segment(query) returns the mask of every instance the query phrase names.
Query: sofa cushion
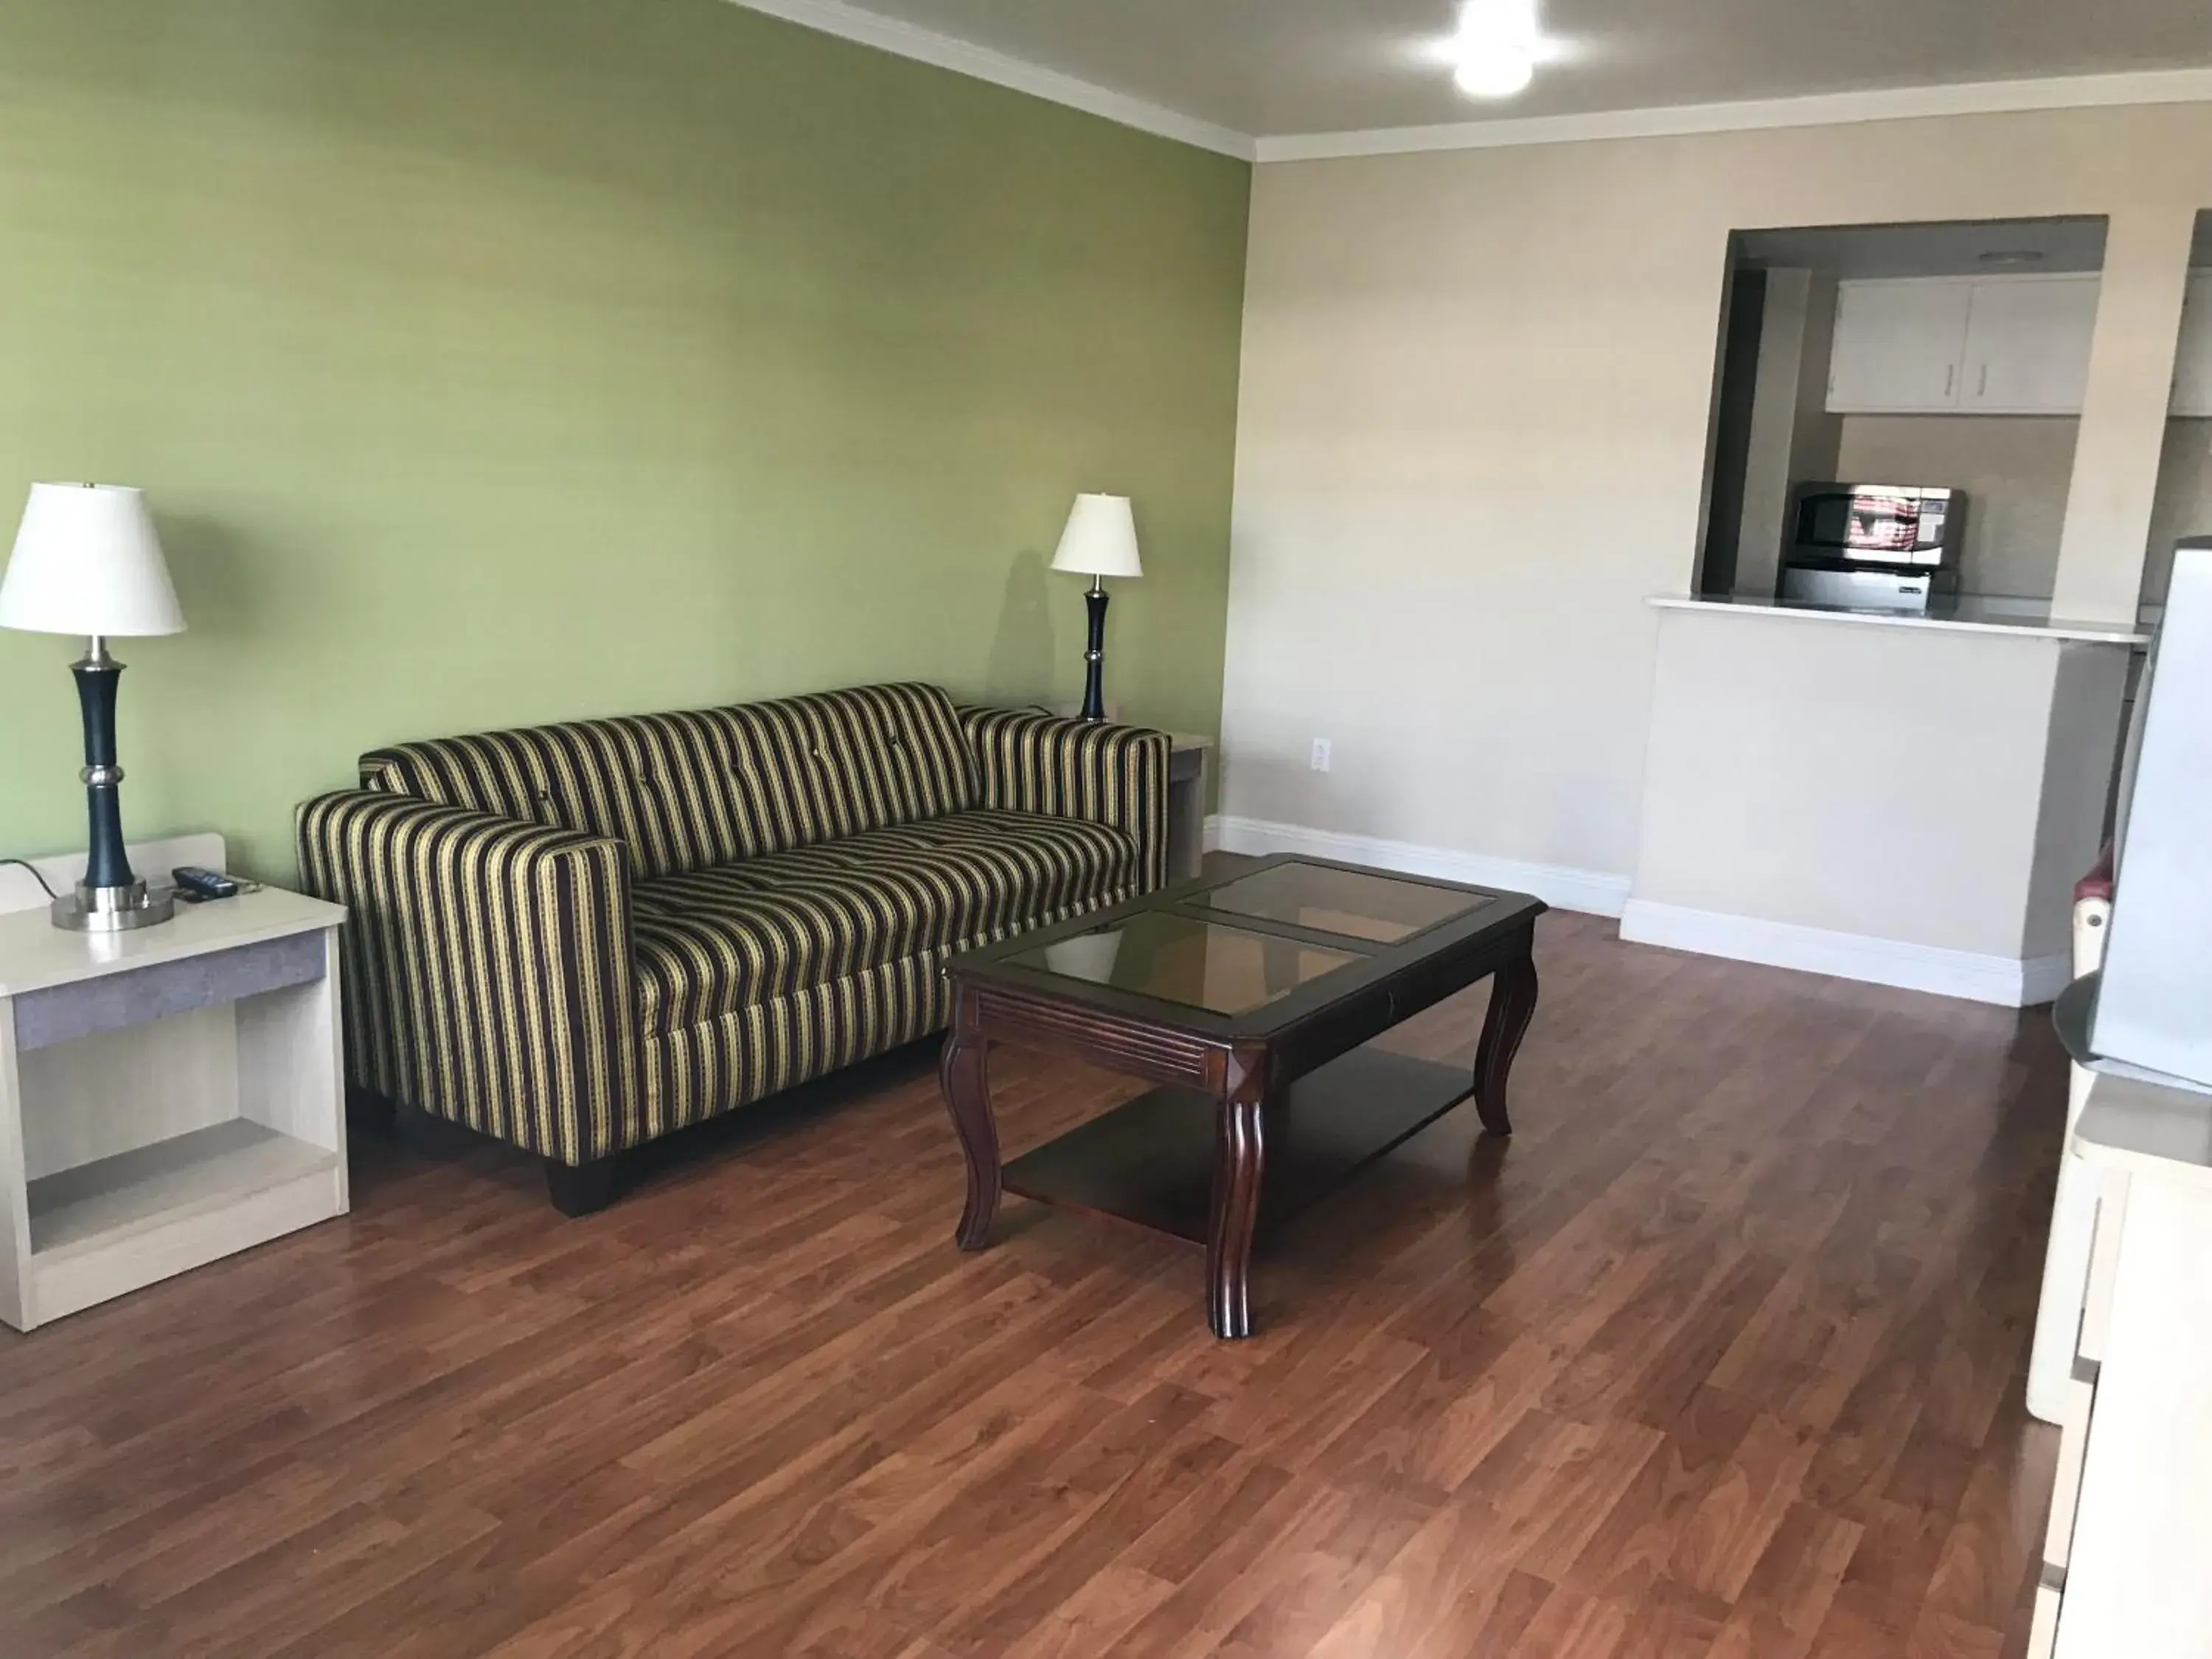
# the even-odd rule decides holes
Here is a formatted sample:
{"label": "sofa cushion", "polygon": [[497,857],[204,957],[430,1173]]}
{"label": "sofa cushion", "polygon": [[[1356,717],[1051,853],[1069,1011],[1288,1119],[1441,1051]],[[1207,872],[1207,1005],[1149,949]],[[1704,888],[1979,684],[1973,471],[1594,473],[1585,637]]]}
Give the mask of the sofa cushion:
{"label": "sofa cushion", "polygon": [[364,781],[372,788],[408,794],[438,804],[617,840],[628,848],[635,871],[648,876],[728,861],[747,850],[736,781],[747,763],[741,750],[747,735],[726,711],[707,710],[574,722],[396,745],[363,757]]}
{"label": "sofa cushion", "polygon": [[628,847],[637,874],[647,878],[706,868],[975,806],[978,787],[970,747],[949,696],[935,686],[902,684],[860,688],[731,708],[580,721],[395,745],[363,757],[364,786],[458,807],[615,839]]}
{"label": "sofa cushion", "polygon": [[749,805],[744,856],[749,857],[847,838],[868,830],[942,817],[981,805],[975,760],[957,712],[944,690],[921,684],[854,689],[739,706],[726,711],[742,732],[739,787]]}
{"label": "sofa cushion", "polygon": [[1097,823],[993,811],[977,811],[882,829],[711,869],[637,882],[632,890],[636,979],[647,1030],[672,1030],[923,951],[964,947],[1134,890],[1139,849],[1126,833]]}

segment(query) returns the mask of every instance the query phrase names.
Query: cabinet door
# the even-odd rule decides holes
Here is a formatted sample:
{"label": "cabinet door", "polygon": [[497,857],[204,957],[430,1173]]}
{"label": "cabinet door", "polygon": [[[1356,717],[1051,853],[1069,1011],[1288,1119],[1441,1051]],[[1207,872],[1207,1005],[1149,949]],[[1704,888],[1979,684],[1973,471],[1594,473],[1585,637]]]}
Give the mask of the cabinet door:
{"label": "cabinet door", "polygon": [[1960,407],[1970,413],[2078,414],[2081,408],[2101,280],[2094,275],[1980,281],[1973,284]]}
{"label": "cabinet door", "polygon": [[2175,416],[2212,416],[2212,271],[2200,270],[2190,275],[2181,325],[2170,412]]}
{"label": "cabinet door", "polygon": [[1948,410],[1959,406],[1960,385],[1972,286],[1969,282],[1869,280],[1840,283],[1827,403],[1831,412],[1857,413]]}

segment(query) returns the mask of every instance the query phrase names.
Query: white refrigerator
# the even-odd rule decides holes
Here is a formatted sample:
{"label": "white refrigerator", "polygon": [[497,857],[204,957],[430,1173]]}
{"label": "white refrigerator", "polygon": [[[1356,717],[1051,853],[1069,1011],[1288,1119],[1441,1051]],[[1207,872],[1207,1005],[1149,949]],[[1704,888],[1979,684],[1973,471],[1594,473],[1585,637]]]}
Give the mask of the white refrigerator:
{"label": "white refrigerator", "polygon": [[[2116,828],[2115,891],[2107,924],[2103,907],[2082,907],[2076,926],[2076,971],[2101,960],[2100,982],[2086,1035],[2100,1070],[2205,1091],[2212,1112],[2212,536],[2179,543],[2162,620],[2138,688],[2121,769]],[[2086,1288],[2095,1208],[2094,1182],[2070,1151],[2062,1158],[2028,1377],[2027,1409],[2042,1420],[2057,1422],[2063,1416]],[[2076,1066],[2066,1127],[2069,1146],[2087,1093],[2090,1073]]]}

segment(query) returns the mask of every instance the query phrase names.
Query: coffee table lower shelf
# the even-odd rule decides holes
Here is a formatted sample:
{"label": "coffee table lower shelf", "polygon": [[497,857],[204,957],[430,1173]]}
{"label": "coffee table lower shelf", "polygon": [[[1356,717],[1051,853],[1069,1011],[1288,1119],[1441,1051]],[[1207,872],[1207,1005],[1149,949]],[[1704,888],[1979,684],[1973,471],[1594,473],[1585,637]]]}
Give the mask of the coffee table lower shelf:
{"label": "coffee table lower shelf", "polygon": [[[1001,1177],[1004,1190],[1052,1205],[1107,1216],[1203,1247],[1207,1238],[1219,1108],[1206,1094],[1170,1087],[1154,1089],[1005,1164]],[[1299,1079],[1265,1109],[1263,1170],[1255,1238],[1261,1240],[1376,1159],[1471,1097],[1471,1072],[1372,1047],[1363,1046]]]}

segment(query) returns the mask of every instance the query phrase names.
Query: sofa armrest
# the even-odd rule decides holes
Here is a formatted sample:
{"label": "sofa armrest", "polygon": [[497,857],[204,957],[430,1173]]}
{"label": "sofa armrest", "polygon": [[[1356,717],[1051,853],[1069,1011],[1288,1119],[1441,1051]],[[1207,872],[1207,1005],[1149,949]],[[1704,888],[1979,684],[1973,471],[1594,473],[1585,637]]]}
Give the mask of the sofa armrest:
{"label": "sofa armrest", "polygon": [[1168,872],[1167,789],[1170,741],[1164,732],[1139,727],[1061,717],[1030,710],[967,708],[959,714],[977,762],[984,803],[988,807],[1099,822],[1128,833],[1138,844],[1139,876],[1146,891],[1164,884]]}
{"label": "sofa armrest", "polygon": [[307,802],[298,811],[297,842],[303,884],[314,894],[348,905],[344,984],[349,1074],[376,1091],[568,1164],[588,1163],[642,1139],[640,1039],[633,983],[627,854],[617,842],[381,793],[345,791]]}

